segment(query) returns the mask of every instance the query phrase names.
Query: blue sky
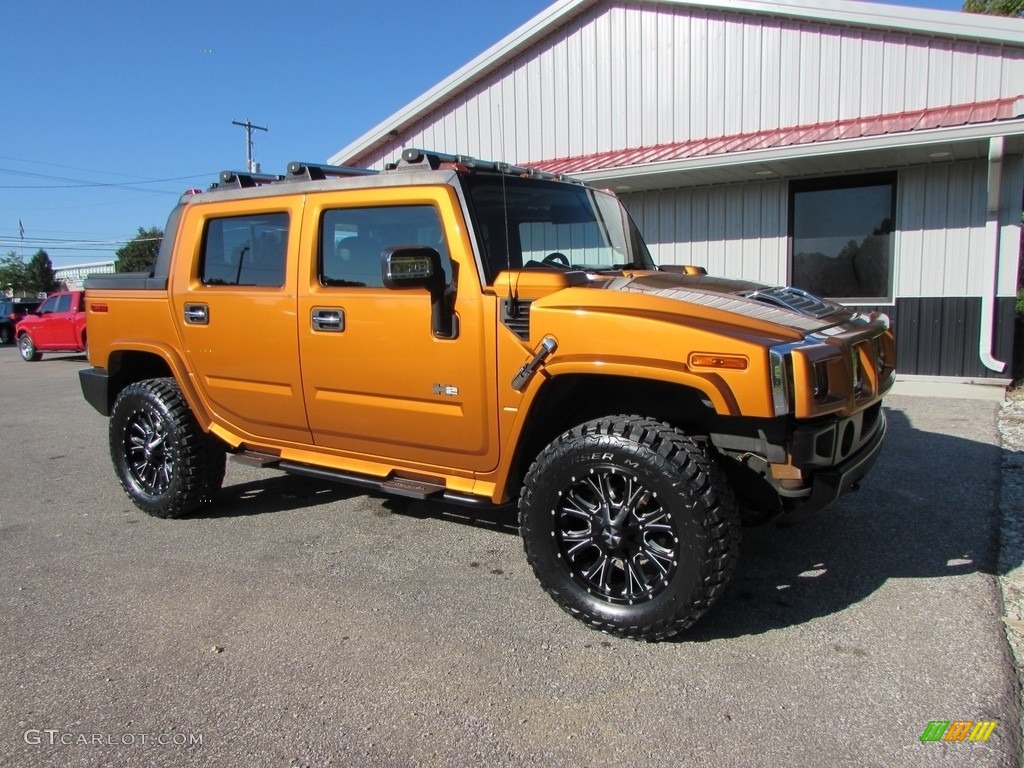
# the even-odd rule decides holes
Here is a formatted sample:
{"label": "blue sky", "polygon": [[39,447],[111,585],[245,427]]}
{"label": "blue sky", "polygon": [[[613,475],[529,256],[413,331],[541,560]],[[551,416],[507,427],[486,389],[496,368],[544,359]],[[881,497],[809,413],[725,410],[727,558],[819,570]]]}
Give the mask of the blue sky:
{"label": "blue sky", "polygon": [[[290,160],[322,161],[428,89],[551,4],[552,0],[458,0],[361,2],[314,0],[217,0],[200,3],[155,3],[136,0],[5,0],[0,15],[0,46],[5,60],[0,75],[0,101],[5,107],[0,122],[0,256],[12,251],[28,258],[42,246],[57,266],[106,260],[141,227],[162,227],[180,192],[190,187],[204,188],[225,168],[245,168],[245,131],[231,122],[249,120],[271,130],[254,134],[254,156],[265,172],[281,172]],[[917,0],[900,4],[959,11],[961,0]]]}

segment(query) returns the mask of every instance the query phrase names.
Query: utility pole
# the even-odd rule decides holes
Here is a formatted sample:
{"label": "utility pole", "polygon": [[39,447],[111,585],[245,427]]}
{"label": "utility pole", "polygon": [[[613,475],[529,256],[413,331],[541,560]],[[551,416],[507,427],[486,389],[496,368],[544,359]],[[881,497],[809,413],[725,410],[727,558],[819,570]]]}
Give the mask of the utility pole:
{"label": "utility pole", "polygon": [[269,131],[268,127],[259,126],[252,124],[247,117],[245,122],[233,121],[232,124],[245,128],[247,136],[246,145],[247,168],[250,173],[255,173],[259,171],[258,165],[253,161],[253,143],[252,136],[253,130]]}

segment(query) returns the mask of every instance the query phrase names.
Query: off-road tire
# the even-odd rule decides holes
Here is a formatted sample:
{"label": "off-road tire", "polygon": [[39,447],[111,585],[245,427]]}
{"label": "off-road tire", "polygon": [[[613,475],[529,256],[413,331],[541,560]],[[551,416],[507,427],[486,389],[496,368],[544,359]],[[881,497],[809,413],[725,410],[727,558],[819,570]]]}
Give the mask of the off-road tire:
{"label": "off-road tire", "polygon": [[519,502],[520,531],[528,560],[542,586],[565,611],[596,629],[621,636],[654,641],[668,638],[692,626],[722,594],[733,572],[738,555],[740,524],[736,501],[709,444],[664,423],[638,416],[624,415],[590,421],[562,434],[542,451],[526,475]]}
{"label": "off-road tire", "polygon": [[35,347],[34,343],[31,338],[27,333],[23,333],[18,339],[18,344],[19,352],[23,360],[27,362],[34,362],[40,360],[42,355]]}
{"label": "off-road tire", "polygon": [[135,505],[148,514],[161,518],[174,518],[190,513],[211,502],[222,484],[225,472],[226,452],[223,443],[200,430],[174,379],[158,378],[133,383],[121,391],[113,405],[109,427],[109,439],[111,455],[118,480]]}

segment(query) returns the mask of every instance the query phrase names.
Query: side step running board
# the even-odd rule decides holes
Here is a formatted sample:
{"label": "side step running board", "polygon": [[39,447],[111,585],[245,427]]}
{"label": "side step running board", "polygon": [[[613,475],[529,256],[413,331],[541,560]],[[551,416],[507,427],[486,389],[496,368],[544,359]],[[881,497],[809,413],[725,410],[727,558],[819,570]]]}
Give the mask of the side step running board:
{"label": "side step running board", "polygon": [[444,486],[423,481],[397,477],[392,477],[385,479],[314,466],[286,460],[281,460],[272,466],[288,473],[349,484],[372,490],[419,500],[433,499],[480,509],[494,509],[495,505],[486,497],[465,494],[448,490]]}
{"label": "side step running board", "polygon": [[424,500],[430,498],[441,496],[445,490],[444,486],[398,477],[384,481],[380,485],[381,490],[400,496]]}
{"label": "side step running board", "polygon": [[279,456],[251,451],[243,451],[238,453],[232,454],[232,460],[240,464],[269,469],[278,467],[281,461]]}

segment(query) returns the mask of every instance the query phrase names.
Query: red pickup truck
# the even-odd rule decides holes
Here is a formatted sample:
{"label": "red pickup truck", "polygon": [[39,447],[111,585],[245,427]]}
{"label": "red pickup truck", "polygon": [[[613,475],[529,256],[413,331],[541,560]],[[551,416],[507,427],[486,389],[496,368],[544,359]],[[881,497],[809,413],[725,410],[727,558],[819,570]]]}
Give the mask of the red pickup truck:
{"label": "red pickup truck", "polygon": [[84,290],[53,293],[32,314],[28,314],[16,324],[15,335],[22,358],[30,362],[40,360],[43,351],[87,352],[85,300]]}

